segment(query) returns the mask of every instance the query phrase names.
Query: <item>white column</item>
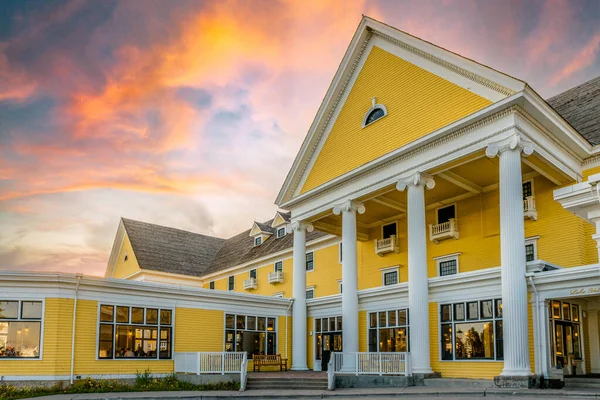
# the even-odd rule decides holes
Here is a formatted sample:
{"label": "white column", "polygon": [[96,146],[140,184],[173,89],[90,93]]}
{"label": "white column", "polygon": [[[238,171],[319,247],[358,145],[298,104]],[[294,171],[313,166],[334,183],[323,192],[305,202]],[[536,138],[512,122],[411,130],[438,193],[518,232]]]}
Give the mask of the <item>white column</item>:
{"label": "white column", "polygon": [[358,274],[357,251],[357,236],[356,213],[364,214],[365,210],[364,205],[359,202],[349,200],[342,204],[335,206],[333,210],[334,214],[338,215],[342,214],[342,319],[343,340],[342,347],[343,352],[358,352],[358,346],[359,342],[358,337]]}
{"label": "white column", "polygon": [[588,339],[590,351],[591,373],[597,374],[600,373],[600,336],[598,330],[598,310],[587,310],[588,320]]}
{"label": "white column", "polygon": [[310,224],[299,221],[288,225],[288,232],[293,232],[293,295],[294,301],[293,305],[292,332],[292,370],[308,370],[307,363],[307,320],[306,297],[306,231],[311,232],[314,227]]}
{"label": "white column", "polygon": [[505,140],[490,144],[486,150],[487,157],[494,157],[498,155],[500,159],[500,181],[499,185],[500,199],[501,278],[503,309],[504,361],[502,376],[528,376],[532,375],[529,358],[528,337],[528,302],[526,276],[526,264],[524,246],[524,222],[522,188],[521,154],[530,155],[533,151],[533,146],[517,134]]}
{"label": "white column", "polygon": [[410,350],[413,373],[424,374],[433,373],[430,362],[428,292],[427,259],[427,244],[425,210],[424,188],[432,189],[435,185],[433,178],[427,174],[418,172],[408,179],[398,182],[397,189],[403,191],[408,188],[407,197],[408,243],[408,282]]}

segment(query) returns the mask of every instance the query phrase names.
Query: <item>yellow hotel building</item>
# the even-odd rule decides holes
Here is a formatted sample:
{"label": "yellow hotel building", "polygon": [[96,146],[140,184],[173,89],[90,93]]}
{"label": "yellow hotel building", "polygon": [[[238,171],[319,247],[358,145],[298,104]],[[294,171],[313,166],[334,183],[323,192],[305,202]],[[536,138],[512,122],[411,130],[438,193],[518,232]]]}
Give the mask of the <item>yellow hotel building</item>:
{"label": "yellow hotel building", "polygon": [[281,209],[270,222],[255,222],[250,229],[226,240],[122,218],[104,278],[56,273],[0,272],[0,376],[5,380],[55,380],[76,377],[130,377],[146,368],[157,374],[174,372],[174,354],[185,352],[246,352],[248,360],[257,354],[281,354],[293,370],[326,370],[333,353],[408,353],[413,376],[492,379],[500,386],[528,386],[551,378],[558,370],[566,375],[600,373],[600,267],[597,249],[600,236],[600,77],[545,100],[524,82],[364,16],[355,33],[275,202]]}

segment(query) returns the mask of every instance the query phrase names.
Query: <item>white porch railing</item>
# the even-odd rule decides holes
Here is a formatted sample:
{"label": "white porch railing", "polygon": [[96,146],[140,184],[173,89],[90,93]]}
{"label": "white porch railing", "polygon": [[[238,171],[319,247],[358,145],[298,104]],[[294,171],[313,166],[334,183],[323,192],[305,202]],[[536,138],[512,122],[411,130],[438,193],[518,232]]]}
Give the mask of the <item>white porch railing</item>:
{"label": "white porch railing", "polygon": [[245,280],[244,281],[244,289],[246,290],[257,289],[257,282],[256,278],[250,278]]}
{"label": "white porch railing", "polygon": [[382,256],[387,253],[393,252],[398,254],[400,250],[398,242],[398,239],[396,235],[392,235],[388,238],[375,240],[375,252],[377,255]]}
{"label": "white porch railing", "polygon": [[449,238],[459,239],[458,224],[456,218],[450,218],[449,221],[438,224],[429,224],[430,240],[435,243],[437,243],[441,240]]}
{"label": "white porch railing", "polygon": [[283,273],[282,271],[277,271],[268,274],[268,280],[269,284],[279,283],[283,283],[284,282]]}
{"label": "white porch railing", "polygon": [[524,217],[530,219],[537,220],[537,212],[535,200],[535,196],[527,196],[523,201],[523,203]]}
{"label": "white porch railing", "polygon": [[410,353],[406,352],[355,352],[357,353],[334,352],[331,356],[330,362],[328,366],[328,384],[332,390],[334,387],[334,379],[335,375],[381,375],[394,375],[411,376],[412,374],[410,359]]}
{"label": "white porch railing", "polygon": [[223,375],[226,373],[241,373],[245,372],[244,363],[247,367],[247,359],[246,352],[174,352],[174,372],[179,373],[194,374],[198,375],[203,374],[219,374]]}

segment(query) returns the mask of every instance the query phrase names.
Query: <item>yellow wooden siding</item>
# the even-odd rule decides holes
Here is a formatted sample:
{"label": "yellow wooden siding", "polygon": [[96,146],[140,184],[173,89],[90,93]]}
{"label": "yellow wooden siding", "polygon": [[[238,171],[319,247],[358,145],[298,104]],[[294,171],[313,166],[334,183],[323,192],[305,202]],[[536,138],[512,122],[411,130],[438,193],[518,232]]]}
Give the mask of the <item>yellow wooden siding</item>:
{"label": "yellow wooden siding", "polygon": [[582,171],[583,178],[586,179],[590,176],[595,174],[600,173],[600,166],[596,166]]}
{"label": "yellow wooden siding", "polygon": [[224,345],[224,312],[217,310],[194,309],[188,308],[177,308],[175,312],[175,322],[174,343],[176,352],[219,352],[223,351]]}
{"label": "yellow wooden siding", "polygon": [[314,293],[315,297],[320,297],[339,294],[339,285],[337,281],[341,278],[341,264],[339,261],[339,246],[337,244],[314,251],[314,270],[311,272],[307,272],[306,277],[307,286],[314,286]]}
{"label": "yellow wooden siding", "polygon": [[314,317],[308,317],[307,320],[307,366],[310,370],[314,369],[315,348],[316,344],[315,340],[316,336],[313,329],[314,325]]}
{"label": "yellow wooden siding", "polygon": [[[337,177],[386,154],[491,104],[491,102],[430,72],[420,68],[377,47],[373,47],[352,88],[301,190],[304,193]],[[362,128],[363,117],[370,108],[373,97],[387,108],[388,115],[366,127]]]}
{"label": "yellow wooden siding", "polygon": [[[131,275],[136,272],[140,270],[140,268],[136,257],[127,234],[125,233],[124,239],[118,255],[113,275],[114,278],[124,278]],[[125,255],[129,258],[125,262]]]}
{"label": "yellow wooden siding", "polygon": [[358,326],[359,332],[358,330],[359,346],[359,352],[368,352],[368,346],[367,323],[367,312],[363,310],[358,312]]}
{"label": "yellow wooden siding", "polygon": [[498,376],[502,370],[503,366],[503,362],[499,361],[440,361],[439,347],[440,341],[439,336],[438,309],[438,303],[430,301],[429,306],[430,332],[430,352],[431,366],[434,371],[441,373],[443,378],[462,378],[485,379],[493,379],[494,376]]}
{"label": "yellow wooden siding", "polygon": [[173,373],[173,360],[116,359],[112,360],[96,360],[98,318],[98,302],[90,300],[78,300],[78,306],[76,324],[76,332],[75,351],[76,355],[75,364],[75,374],[80,375],[129,374],[129,375],[148,370],[152,373]]}
{"label": "yellow wooden siding", "polygon": [[70,371],[72,320],[73,300],[69,299],[47,298],[45,301],[45,308],[43,318],[43,346],[40,360],[20,360],[16,359],[0,361],[0,376],[12,375],[21,376],[53,376],[68,375]]}

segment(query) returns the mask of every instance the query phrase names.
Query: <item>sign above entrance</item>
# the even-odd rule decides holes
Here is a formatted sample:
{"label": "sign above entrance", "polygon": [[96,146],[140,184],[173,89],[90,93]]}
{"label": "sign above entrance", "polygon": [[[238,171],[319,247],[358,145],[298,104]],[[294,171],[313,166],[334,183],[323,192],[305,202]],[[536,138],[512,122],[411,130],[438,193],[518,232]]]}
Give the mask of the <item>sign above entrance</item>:
{"label": "sign above entrance", "polygon": [[596,294],[600,294],[600,287],[586,287],[584,288],[579,288],[573,289],[570,291],[570,295],[575,295]]}

